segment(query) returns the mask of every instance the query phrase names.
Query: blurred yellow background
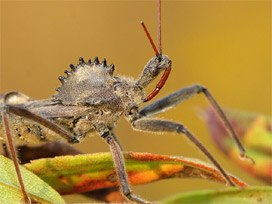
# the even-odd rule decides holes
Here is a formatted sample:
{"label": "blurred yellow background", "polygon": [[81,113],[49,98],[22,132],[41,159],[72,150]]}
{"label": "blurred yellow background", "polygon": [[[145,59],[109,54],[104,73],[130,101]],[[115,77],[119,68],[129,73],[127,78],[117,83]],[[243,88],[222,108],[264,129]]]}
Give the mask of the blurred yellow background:
{"label": "blurred yellow background", "polygon": [[[109,64],[114,63],[116,67],[115,75],[127,75],[135,78],[139,76],[144,66],[154,53],[140,25],[140,21],[144,20],[155,42],[157,42],[157,1],[19,1],[1,1],[1,67],[0,78],[1,93],[17,90],[37,99],[41,99],[51,97],[60,83],[57,77],[64,74],[64,70],[69,68],[70,63],[77,64],[80,57],[93,59],[96,55],[101,59],[106,58]],[[173,63],[172,72],[164,88],[154,100],[178,90],[183,87],[198,83],[208,87],[221,106],[265,114],[271,114],[271,1],[162,1],[162,45],[163,53],[170,56]],[[124,150],[183,156],[207,160],[202,154],[181,135],[169,134],[157,135],[133,131],[129,123],[122,118],[117,127],[116,132]],[[233,164],[213,143],[203,122],[196,113],[208,104],[203,95],[196,97],[161,115],[160,117],[181,122],[199,138],[223,166],[227,170],[252,185],[264,185]],[[190,179],[169,179],[150,184],[133,187],[136,193],[149,200],[159,200],[174,193],[196,189],[219,188],[224,186],[209,181]],[[107,145],[98,137],[93,137],[76,146],[87,152],[97,152],[108,151]],[[79,195],[65,196],[66,202],[88,202],[89,200]],[[148,94],[155,86],[154,82],[147,90]]]}

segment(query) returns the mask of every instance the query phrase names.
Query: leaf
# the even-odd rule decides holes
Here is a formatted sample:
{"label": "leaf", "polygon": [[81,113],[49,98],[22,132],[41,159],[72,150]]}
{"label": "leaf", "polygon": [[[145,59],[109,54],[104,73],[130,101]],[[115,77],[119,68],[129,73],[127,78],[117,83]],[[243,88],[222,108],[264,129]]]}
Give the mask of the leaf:
{"label": "leaf", "polygon": [[[18,147],[17,151],[17,155],[19,156],[21,163],[28,163],[32,160],[43,158],[53,158],[57,156],[74,155],[83,154],[83,152],[78,149],[74,146],[69,145],[68,143],[60,140],[59,141],[55,141],[44,143],[38,146],[22,146]],[[84,197],[88,197],[92,199],[97,200],[108,203],[122,203],[127,202],[127,199],[121,194],[119,186],[116,186],[116,187],[100,189],[83,193]]]}
{"label": "leaf", "polygon": [[248,187],[244,189],[236,187],[229,187],[224,189],[216,190],[206,190],[192,191],[178,194],[165,199],[160,203],[165,204],[169,204],[173,203],[174,204],[179,203],[190,204],[194,203],[203,204],[228,204],[232,203],[237,204],[272,204],[272,187]]}
{"label": "leaf", "polygon": [[[25,165],[25,167],[33,172],[62,194],[85,192],[94,190],[119,186],[112,160],[110,153],[98,153],[94,154],[71,156],[62,156],[53,158],[35,160]],[[123,153],[126,161],[126,166],[130,182],[132,185],[136,185],[148,183],[162,179],[175,177],[184,178],[190,177],[193,178],[203,178],[212,181],[220,182],[225,184],[225,181],[218,171],[210,165],[195,159],[192,159],[177,157],[164,156],[146,153],[127,152],[129,153]],[[235,183],[240,186],[248,186],[244,182],[230,175]]]}
{"label": "leaf", "polygon": [[215,142],[224,153],[239,166],[258,178],[272,185],[272,131],[272,123],[271,118],[266,116],[243,112],[238,111],[224,110],[229,119],[237,134],[246,150],[246,154],[251,157],[255,160],[256,164],[254,165],[247,161],[241,161],[237,155],[239,155],[237,146],[236,145],[226,131],[223,125],[213,110],[207,109],[203,114]]}
{"label": "leaf", "polygon": [[[15,204],[16,203],[21,204],[24,199],[18,180],[15,170],[13,162],[0,154],[0,203],[11,203]],[[24,167],[20,167],[21,172],[26,190],[28,194],[32,201],[35,201],[35,203],[53,204],[54,203],[58,204],[65,203],[61,196],[51,187],[34,174],[28,170],[27,171]]]}

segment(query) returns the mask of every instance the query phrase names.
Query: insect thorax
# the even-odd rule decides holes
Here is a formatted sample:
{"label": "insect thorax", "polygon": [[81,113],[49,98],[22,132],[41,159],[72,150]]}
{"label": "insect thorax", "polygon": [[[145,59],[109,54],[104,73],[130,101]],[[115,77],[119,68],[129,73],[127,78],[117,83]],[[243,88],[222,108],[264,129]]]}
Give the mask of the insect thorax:
{"label": "insect thorax", "polygon": [[138,106],[142,103],[145,93],[139,87],[135,85],[135,81],[131,79],[123,77],[119,77],[113,76],[114,69],[114,65],[107,66],[105,60],[100,63],[97,58],[92,62],[85,63],[81,57],[80,62],[76,67],[71,64],[71,72],[65,71],[68,77],[59,77],[60,81],[62,82],[62,86],[56,89],[58,92],[58,94],[54,95],[54,99],[61,102],[64,105],[80,105],[100,106],[105,107],[113,112],[122,111],[127,111],[133,106]]}

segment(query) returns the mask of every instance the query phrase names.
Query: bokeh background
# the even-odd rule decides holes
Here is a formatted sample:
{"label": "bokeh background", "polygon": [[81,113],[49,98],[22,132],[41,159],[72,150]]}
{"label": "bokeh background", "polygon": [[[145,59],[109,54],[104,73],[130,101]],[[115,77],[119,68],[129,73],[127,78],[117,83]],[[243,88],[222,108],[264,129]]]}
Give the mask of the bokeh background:
{"label": "bokeh background", "polygon": [[[138,78],[144,66],[154,53],[140,25],[140,21],[144,20],[155,42],[157,42],[157,1],[1,1],[1,60],[0,79],[1,93],[17,90],[37,99],[47,98],[53,95],[56,87],[61,86],[57,76],[64,75],[63,70],[68,69],[70,63],[78,64],[78,57],[93,59],[96,55],[101,59],[106,58],[108,62],[116,65],[115,75],[125,75]],[[162,1],[162,41],[163,53],[171,57],[173,64],[172,72],[164,88],[154,100],[178,90],[183,87],[198,83],[208,87],[214,96],[223,107],[231,108],[264,114],[271,115],[271,1]],[[170,155],[179,155],[207,160],[202,154],[181,135],[169,134],[158,135],[133,131],[130,124],[123,118],[118,124],[116,132],[125,151],[132,151],[147,152]],[[224,156],[212,141],[205,125],[197,113],[209,104],[204,97],[200,95],[183,103],[174,109],[160,115],[159,117],[181,122],[196,135],[215,156],[225,169],[252,185],[265,185],[236,166]],[[149,200],[159,200],[174,193],[196,189],[219,188],[224,186],[209,181],[192,179],[171,179],[140,186],[133,186],[136,193]],[[98,137],[93,137],[76,146],[87,153],[108,151],[107,145]],[[65,196],[66,202],[88,202],[89,200],[79,195]],[[150,92],[154,89],[155,83],[146,90]]]}

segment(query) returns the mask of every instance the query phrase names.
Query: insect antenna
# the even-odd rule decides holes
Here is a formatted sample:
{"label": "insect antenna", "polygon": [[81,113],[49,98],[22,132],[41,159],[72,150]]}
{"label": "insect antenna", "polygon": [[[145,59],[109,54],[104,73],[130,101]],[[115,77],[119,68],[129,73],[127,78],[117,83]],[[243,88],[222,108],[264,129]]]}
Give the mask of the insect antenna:
{"label": "insect antenna", "polygon": [[150,35],[150,34],[147,29],[143,21],[141,21],[141,24],[150,42],[152,46],[154,51],[155,51],[156,56],[162,55],[160,54],[159,53]]}
{"label": "insect antenna", "polygon": [[[162,52],[161,33],[161,0],[158,0],[158,38],[159,52],[157,49],[146,27],[143,21],[141,21],[141,24],[152,46],[155,53],[159,60],[163,59],[162,58]],[[163,75],[153,91],[145,100],[144,98],[144,102],[146,102],[150,100],[156,96],[162,88],[164,85],[171,71],[171,63],[165,70],[165,71]]]}
{"label": "insect antenna", "polygon": [[141,24],[150,42],[152,46],[154,51],[155,51],[156,56],[160,56],[162,55],[162,51],[161,34],[161,0],[158,0],[158,38],[159,52],[155,45],[151,37],[149,32],[148,32],[147,28],[144,23],[145,22],[141,21]]}
{"label": "insect antenna", "polygon": [[158,0],[158,40],[159,50],[159,54],[162,55],[162,50],[161,35],[161,0]]}

